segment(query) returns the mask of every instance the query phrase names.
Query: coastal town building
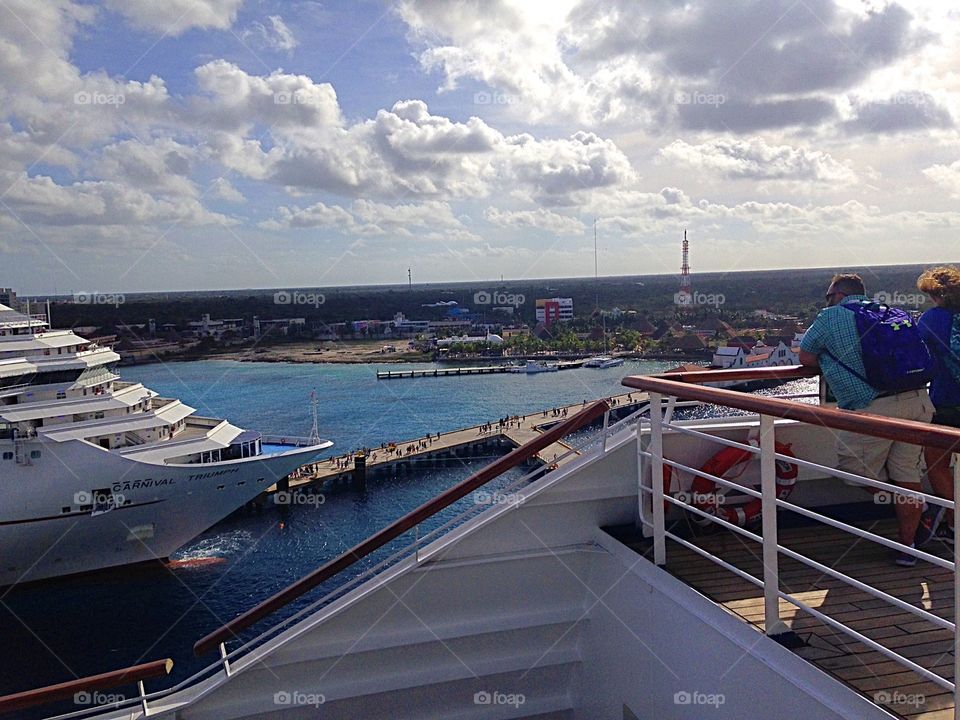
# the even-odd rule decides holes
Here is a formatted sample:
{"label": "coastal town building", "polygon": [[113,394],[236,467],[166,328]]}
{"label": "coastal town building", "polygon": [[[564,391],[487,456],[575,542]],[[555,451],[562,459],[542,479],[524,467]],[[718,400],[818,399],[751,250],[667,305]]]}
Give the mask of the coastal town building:
{"label": "coastal town building", "polygon": [[780,341],[776,346],[769,346],[757,341],[751,348],[746,349],[740,344],[718,347],[714,352],[711,366],[722,369],[739,369],[747,367],[769,367],[789,365],[795,365],[799,363],[799,346],[791,347]]}
{"label": "coastal town building", "polygon": [[254,335],[254,339],[259,339],[265,335],[282,336],[287,336],[300,333],[306,326],[306,318],[291,318],[269,319],[265,320],[255,316],[253,319]]}
{"label": "coastal town building", "polygon": [[[212,320],[210,314],[206,313],[199,321],[190,321],[188,325],[189,329],[186,334],[199,339],[210,338],[221,341],[228,332],[238,339],[242,338],[244,329],[244,319],[230,319]],[[155,330],[150,333],[155,334]]]}
{"label": "coastal town building", "polygon": [[567,322],[572,321],[574,317],[573,304],[573,298],[564,298],[557,297],[551,298],[536,299],[535,311],[536,313],[536,321],[543,324],[548,327],[556,322]]}
{"label": "coastal town building", "polygon": [[500,335],[489,333],[488,334],[479,336],[471,336],[467,335],[450,337],[437,340],[436,344],[438,348],[449,347],[452,345],[465,344],[490,343],[488,344],[498,345],[503,343],[503,339]]}
{"label": "coastal town building", "polygon": [[427,320],[411,320],[405,317],[404,313],[398,311],[394,317],[392,327],[395,334],[401,337],[413,337],[419,334],[429,332],[431,323]]}
{"label": "coastal town building", "polygon": [[4,305],[12,309],[17,310],[19,309],[19,303],[17,299],[17,295],[15,290],[11,288],[0,288],[0,305]]}

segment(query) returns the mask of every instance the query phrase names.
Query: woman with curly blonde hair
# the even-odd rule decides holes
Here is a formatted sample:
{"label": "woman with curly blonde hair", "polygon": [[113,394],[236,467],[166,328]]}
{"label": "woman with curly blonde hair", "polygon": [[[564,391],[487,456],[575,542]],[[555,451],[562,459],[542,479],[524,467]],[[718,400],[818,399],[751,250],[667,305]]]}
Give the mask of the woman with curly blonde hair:
{"label": "woman with curly blonde hair", "polygon": [[[953,266],[939,266],[926,271],[917,280],[918,289],[929,295],[935,306],[924,313],[919,320],[920,331],[936,361],[936,374],[930,386],[930,396],[935,408],[933,423],[960,429],[960,269]],[[950,464],[953,451],[960,451],[960,447],[955,446],[952,451],[936,448],[925,448],[925,457],[929,478],[935,495],[947,499],[953,500],[953,475]],[[934,537],[948,543],[954,543],[954,523],[953,512],[947,512],[948,528],[937,529],[945,509],[940,506],[929,505],[922,517],[915,541],[917,548]]]}

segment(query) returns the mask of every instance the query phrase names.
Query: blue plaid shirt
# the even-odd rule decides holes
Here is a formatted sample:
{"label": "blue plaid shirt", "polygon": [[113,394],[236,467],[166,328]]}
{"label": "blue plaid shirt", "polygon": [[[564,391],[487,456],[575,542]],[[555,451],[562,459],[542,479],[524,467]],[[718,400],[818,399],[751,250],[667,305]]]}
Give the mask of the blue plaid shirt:
{"label": "blue plaid shirt", "polygon": [[[856,410],[865,408],[879,395],[876,390],[838,363],[827,351],[857,372],[866,375],[854,313],[837,306],[823,308],[805,334],[800,349],[817,355],[822,372],[841,409]],[[869,299],[863,295],[851,295],[844,298],[840,304],[854,303]]]}

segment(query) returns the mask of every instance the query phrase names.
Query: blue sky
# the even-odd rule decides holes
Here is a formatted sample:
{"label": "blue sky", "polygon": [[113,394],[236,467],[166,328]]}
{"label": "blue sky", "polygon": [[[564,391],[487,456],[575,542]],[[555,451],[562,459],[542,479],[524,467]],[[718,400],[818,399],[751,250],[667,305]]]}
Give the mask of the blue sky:
{"label": "blue sky", "polygon": [[960,176],[958,12],[940,2],[692,0],[682,5],[623,0],[328,2],[232,0],[45,0],[4,0],[0,5],[0,281],[25,293],[263,287],[405,282],[407,266],[419,282],[592,275],[593,219],[598,218],[601,274],[676,273],[682,230],[690,231],[694,271],[956,260]]}

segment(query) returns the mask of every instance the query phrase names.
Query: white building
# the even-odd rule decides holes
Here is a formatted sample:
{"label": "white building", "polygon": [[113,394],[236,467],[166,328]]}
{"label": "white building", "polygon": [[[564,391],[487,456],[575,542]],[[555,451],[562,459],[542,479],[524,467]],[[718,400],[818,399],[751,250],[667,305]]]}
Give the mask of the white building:
{"label": "white building", "polygon": [[192,321],[188,323],[189,328],[188,333],[197,338],[211,338],[220,340],[225,333],[230,332],[234,333],[238,335],[242,335],[244,323],[243,319],[230,319],[212,320],[210,314],[203,314],[201,321]]}
{"label": "white building", "polygon": [[725,369],[738,369],[746,367],[769,367],[799,364],[799,356],[796,347],[789,347],[781,341],[775,347],[765,345],[759,341],[748,354],[740,347],[718,347],[714,353],[712,363],[714,367]]}
{"label": "white building", "polygon": [[290,318],[272,319],[266,320],[254,317],[253,321],[254,329],[254,336],[256,340],[267,334],[277,334],[283,336],[289,335],[292,329],[295,332],[304,329],[306,322],[306,318]]}
{"label": "white building", "polygon": [[455,336],[437,340],[437,347],[448,347],[455,344],[478,343],[488,343],[496,345],[503,343],[503,338],[498,335],[489,333],[484,336],[470,336],[466,335],[460,336]]}
{"label": "white building", "polygon": [[573,298],[555,298],[536,299],[536,319],[538,323],[542,323],[549,325],[556,321],[565,322],[572,321],[574,317],[573,310]]}

